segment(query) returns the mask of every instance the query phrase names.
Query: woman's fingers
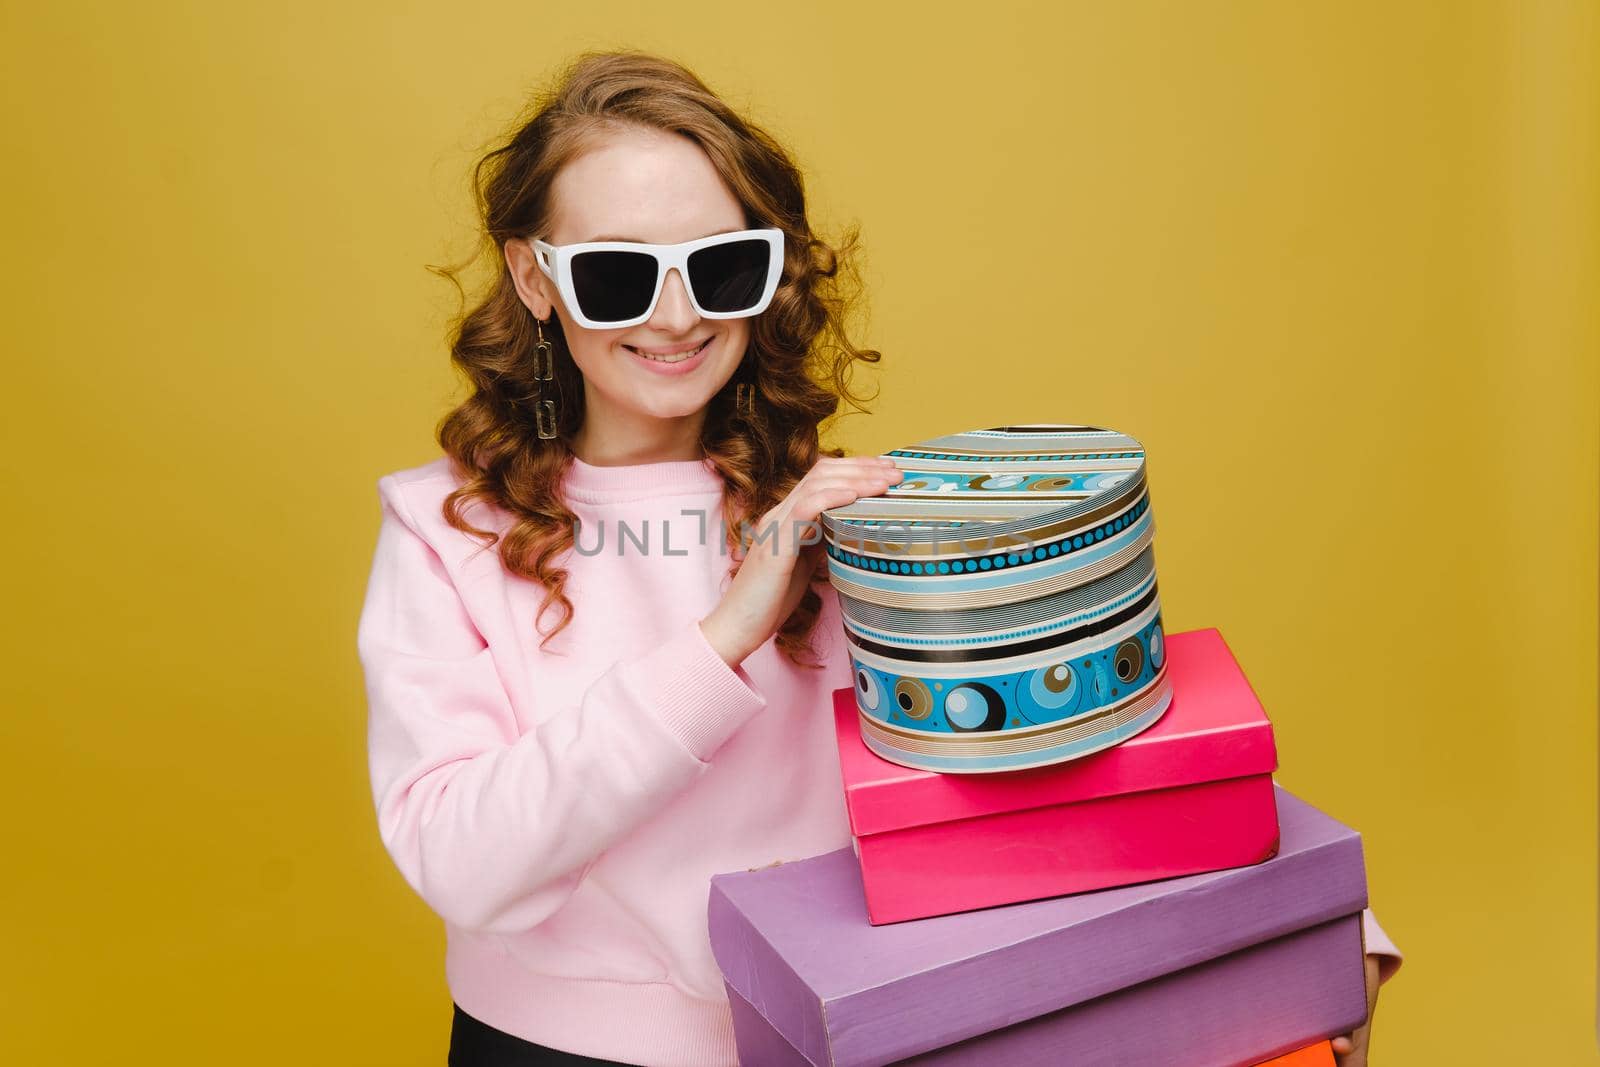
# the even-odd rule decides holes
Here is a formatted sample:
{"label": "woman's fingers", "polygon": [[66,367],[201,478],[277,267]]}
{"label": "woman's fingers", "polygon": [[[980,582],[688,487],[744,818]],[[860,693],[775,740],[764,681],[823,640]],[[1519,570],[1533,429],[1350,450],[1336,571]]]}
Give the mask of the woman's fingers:
{"label": "woman's fingers", "polygon": [[849,457],[837,458],[829,457],[833,462],[820,461],[810,469],[794,489],[803,492],[816,485],[830,483],[870,484],[884,478],[897,482],[901,476],[899,469],[892,461],[879,457]]}
{"label": "woman's fingers", "polygon": [[753,539],[765,545],[765,551],[775,554],[788,554],[807,545],[819,543],[823,537],[820,515],[821,511],[850,503],[863,495],[858,486],[846,483],[818,486],[790,497],[787,510],[777,507],[763,522],[762,528],[752,532]]}
{"label": "woman's fingers", "polygon": [[893,462],[882,457],[848,456],[844,457],[822,457],[790,491],[786,498],[763,516],[757,528],[751,531],[752,549],[764,547],[765,554],[790,555],[809,545],[821,542],[824,537],[819,517],[824,510],[848,504],[861,497],[879,495],[902,478],[903,474]]}
{"label": "woman's fingers", "polygon": [[824,456],[819,458],[811,470],[826,469],[833,467],[844,467],[877,465],[892,466],[896,463],[891,457],[862,455],[851,455],[842,457]]}
{"label": "woman's fingers", "polygon": [[[815,519],[827,508],[839,506],[860,497],[878,495],[904,477],[899,469],[890,465],[851,471],[834,471],[809,475],[791,493],[788,499],[792,517],[803,519]],[[838,492],[845,489],[852,491],[850,497],[841,501]],[[825,499],[817,494],[827,494]]]}
{"label": "woman's fingers", "polygon": [[785,550],[819,542],[823,536],[819,517],[824,510],[848,504],[861,497],[879,495],[904,476],[891,462],[880,462],[868,457],[824,457],[832,463],[821,461],[795,485],[785,499],[763,516],[759,527],[752,532],[752,537],[769,545],[768,551],[776,554],[780,547]]}
{"label": "woman's fingers", "polygon": [[798,519],[814,519],[820,516],[821,511],[864,497],[876,496],[900,479],[889,474],[871,474],[851,479],[832,479],[799,489],[792,499],[791,517]]}
{"label": "woman's fingers", "polygon": [[741,566],[717,607],[699,623],[718,654],[731,663],[738,663],[771,636],[793,609],[825,563],[820,515],[823,510],[848,504],[861,497],[879,495],[904,476],[891,459],[873,456],[821,457],[776,505],[759,518],[753,528],[743,519],[733,553]]}

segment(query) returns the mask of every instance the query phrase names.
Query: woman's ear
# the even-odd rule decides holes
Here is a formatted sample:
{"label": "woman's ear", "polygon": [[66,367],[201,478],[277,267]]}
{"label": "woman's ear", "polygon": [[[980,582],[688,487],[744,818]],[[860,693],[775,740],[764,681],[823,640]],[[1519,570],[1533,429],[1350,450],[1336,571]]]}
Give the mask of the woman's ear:
{"label": "woman's ear", "polygon": [[529,241],[518,237],[506,241],[503,249],[508,269],[520,299],[535,317],[541,320],[549,319],[553,310],[552,286],[537,261],[535,251]]}

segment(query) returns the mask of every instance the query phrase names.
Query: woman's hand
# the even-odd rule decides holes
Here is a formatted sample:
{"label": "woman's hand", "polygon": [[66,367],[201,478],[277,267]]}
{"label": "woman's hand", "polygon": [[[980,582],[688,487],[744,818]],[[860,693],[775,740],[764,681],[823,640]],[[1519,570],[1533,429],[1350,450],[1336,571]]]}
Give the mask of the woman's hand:
{"label": "woman's hand", "polygon": [[1379,989],[1379,958],[1375,955],[1365,955],[1365,977],[1368,1012],[1366,1021],[1358,1028],[1349,1034],[1333,1038],[1331,1044],[1339,1067],[1367,1067],[1371,1026]]}
{"label": "woman's hand", "polygon": [[821,538],[820,512],[847,504],[859,498],[879,495],[903,476],[890,458],[875,456],[823,457],[798,481],[785,498],[760,518],[752,530],[752,543],[720,604],[699,623],[708,641],[730,665],[738,665],[775,633],[803,597],[824,554]]}

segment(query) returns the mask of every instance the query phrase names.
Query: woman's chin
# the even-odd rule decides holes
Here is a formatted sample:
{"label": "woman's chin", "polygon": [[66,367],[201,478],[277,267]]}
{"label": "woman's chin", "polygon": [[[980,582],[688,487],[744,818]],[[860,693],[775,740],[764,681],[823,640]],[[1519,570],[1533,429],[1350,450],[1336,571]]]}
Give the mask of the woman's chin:
{"label": "woman's chin", "polygon": [[668,396],[656,395],[645,398],[636,396],[628,406],[630,413],[638,417],[662,420],[679,420],[696,415],[706,408],[711,398],[711,394],[701,395],[699,391],[690,392],[684,391],[682,395]]}

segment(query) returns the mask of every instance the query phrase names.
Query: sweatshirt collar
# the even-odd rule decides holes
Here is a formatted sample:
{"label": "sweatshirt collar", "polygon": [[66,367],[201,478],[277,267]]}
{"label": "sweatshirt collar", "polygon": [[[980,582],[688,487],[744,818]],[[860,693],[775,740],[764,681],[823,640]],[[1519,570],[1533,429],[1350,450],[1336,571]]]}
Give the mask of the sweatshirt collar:
{"label": "sweatshirt collar", "polygon": [[709,458],[616,465],[595,465],[587,463],[573,455],[565,474],[562,488],[571,499],[598,503],[679,494],[688,492],[721,491],[723,487],[722,477]]}

